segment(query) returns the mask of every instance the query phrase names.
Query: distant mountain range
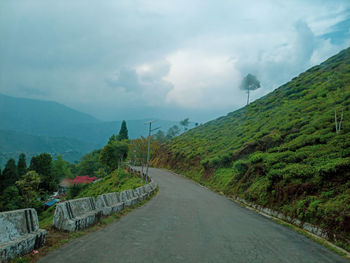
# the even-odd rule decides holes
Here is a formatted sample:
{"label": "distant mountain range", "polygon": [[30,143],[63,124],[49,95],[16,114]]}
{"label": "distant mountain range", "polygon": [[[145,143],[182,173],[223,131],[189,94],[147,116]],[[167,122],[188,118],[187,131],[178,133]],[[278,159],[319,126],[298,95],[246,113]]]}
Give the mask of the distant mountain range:
{"label": "distant mountain range", "polygon": [[[30,156],[43,152],[49,152],[54,156],[61,155],[67,160],[72,162],[77,160],[84,154],[96,148],[103,147],[106,143],[111,135],[119,132],[121,121],[105,122],[97,119],[89,114],[83,113],[56,102],[22,98],[11,97],[6,95],[0,94],[0,166],[3,168],[7,159],[12,157],[17,158],[20,153],[23,152]],[[143,123],[148,120],[126,120],[130,138],[136,138],[142,136],[147,136],[147,126]],[[163,131],[178,123],[173,121],[157,120],[156,127],[160,126]]]}

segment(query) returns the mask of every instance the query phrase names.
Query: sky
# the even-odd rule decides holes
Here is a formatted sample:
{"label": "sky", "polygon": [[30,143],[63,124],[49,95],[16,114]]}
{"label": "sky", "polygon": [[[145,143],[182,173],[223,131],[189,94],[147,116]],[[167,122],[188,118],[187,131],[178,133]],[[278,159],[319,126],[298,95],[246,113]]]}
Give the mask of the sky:
{"label": "sky", "polygon": [[226,0],[118,0],[104,1],[82,0],[30,0],[0,0],[0,93],[12,96],[56,101],[78,110],[88,113],[102,120],[138,119],[153,118],[172,120],[180,120],[188,117],[193,121],[203,122],[226,114],[245,105],[247,94],[239,88],[242,78],[251,72],[261,81],[261,88],[250,93],[252,101],[270,92],[312,66],[320,63],[329,57],[350,46],[350,1],[325,0],[282,0]]}

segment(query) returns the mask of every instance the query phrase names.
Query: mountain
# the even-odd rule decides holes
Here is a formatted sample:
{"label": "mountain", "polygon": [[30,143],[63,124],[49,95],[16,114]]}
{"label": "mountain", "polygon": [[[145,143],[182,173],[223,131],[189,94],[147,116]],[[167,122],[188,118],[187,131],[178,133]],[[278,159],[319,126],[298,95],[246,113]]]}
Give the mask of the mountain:
{"label": "mountain", "polygon": [[[103,147],[108,141],[110,135],[118,133],[121,125],[121,121],[105,122],[99,120],[90,115],[78,111],[56,102],[12,97],[0,94],[0,165],[3,167],[8,158],[16,158],[22,151],[29,156],[43,152],[50,152],[53,156],[62,155],[64,159],[71,162],[79,160],[82,155],[94,149]],[[135,138],[148,135],[148,126],[144,124],[147,120],[128,120],[127,125],[130,138]],[[165,131],[178,122],[159,120],[154,124]]]}
{"label": "mountain", "polygon": [[[235,195],[260,205],[272,208],[291,217],[320,226],[331,235],[335,233],[340,244],[345,244],[350,238],[350,92],[350,49],[346,49],[317,66],[313,67],[272,92],[245,107],[193,129],[175,138],[161,147],[153,156],[153,165],[166,167],[180,172],[197,181],[230,195]],[[340,132],[336,133],[335,122],[335,110],[336,110],[338,126],[343,110],[343,118]]]}
{"label": "mountain", "polygon": [[[0,129],[5,130],[11,130],[39,136],[62,137],[66,137],[89,142],[97,145],[101,147],[106,143],[111,135],[119,132],[122,121],[104,122],[97,119],[92,116],[75,110],[56,102],[12,97],[0,94]],[[148,132],[148,126],[144,124],[147,120],[126,120],[130,138],[136,138],[142,136],[147,136]],[[178,123],[173,121],[159,120],[155,124],[165,131],[173,125]]]}
{"label": "mountain", "polygon": [[1,120],[0,125],[0,129],[15,130],[37,135],[49,135],[47,136],[57,135],[56,131],[68,128],[77,123],[92,123],[96,124],[100,122],[95,118],[89,115],[72,109],[56,102],[12,97],[0,94],[0,114]]}
{"label": "mountain", "polygon": [[14,131],[10,131],[0,130],[0,167],[4,168],[6,163],[9,158],[14,158],[16,161],[21,153],[25,153],[27,157],[27,161],[29,162],[32,156],[45,152],[50,153],[54,157],[61,154],[63,158],[68,161],[73,162],[80,159],[82,155],[93,150],[95,147],[93,144],[70,138],[49,137],[41,136],[36,136]]}

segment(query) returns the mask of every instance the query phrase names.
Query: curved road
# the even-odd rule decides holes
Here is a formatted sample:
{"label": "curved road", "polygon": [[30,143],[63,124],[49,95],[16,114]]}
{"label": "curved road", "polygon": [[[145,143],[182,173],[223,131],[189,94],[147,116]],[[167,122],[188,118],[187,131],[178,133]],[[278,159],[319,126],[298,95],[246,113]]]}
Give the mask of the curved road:
{"label": "curved road", "polygon": [[208,190],[187,179],[167,171],[158,169],[150,169],[150,174],[159,185],[160,189],[158,195],[146,204],[126,216],[103,229],[75,240],[42,258],[40,262],[170,262],[294,262],[310,262],[349,262],[343,258],[329,251],[320,245],[295,232],[233,202],[226,198]]}

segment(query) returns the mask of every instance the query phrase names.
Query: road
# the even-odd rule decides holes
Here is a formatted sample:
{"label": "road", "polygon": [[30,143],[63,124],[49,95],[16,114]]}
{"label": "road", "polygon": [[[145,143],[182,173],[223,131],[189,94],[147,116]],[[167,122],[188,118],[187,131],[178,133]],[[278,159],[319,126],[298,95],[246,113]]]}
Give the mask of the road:
{"label": "road", "polygon": [[168,171],[152,168],[149,173],[159,185],[160,189],[158,195],[143,206],[133,211],[128,215],[110,225],[105,228],[77,239],[43,257],[40,262],[65,262],[69,263],[78,262],[260,262],[291,262],[296,263],[309,262],[348,262],[347,260],[288,228],[278,224],[252,211],[247,209],[216,193],[210,191],[187,179]]}

